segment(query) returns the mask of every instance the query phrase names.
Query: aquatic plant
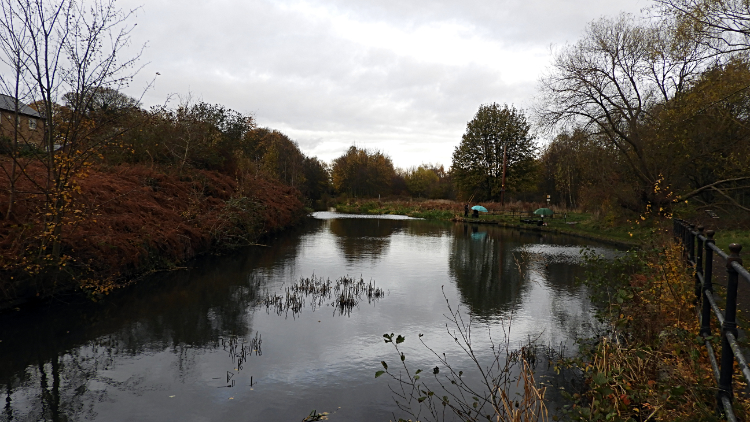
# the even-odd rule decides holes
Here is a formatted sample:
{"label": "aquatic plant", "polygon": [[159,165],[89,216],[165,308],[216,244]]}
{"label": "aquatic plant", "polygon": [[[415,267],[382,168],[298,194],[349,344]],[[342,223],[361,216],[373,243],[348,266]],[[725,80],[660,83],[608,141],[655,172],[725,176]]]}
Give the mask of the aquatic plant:
{"label": "aquatic plant", "polygon": [[254,355],[259,356],[263,355],[261,347],[262,343],[262,337],[257,331],[255,337],[247,339],[232,335],[225,338],[220,336],[217,342],[221,344],[223,350],[227,351],[233,362],[236,360],[236,365],[238,370],[242,370],[244,362],[248,360],[249,357]]}
{"label": "aquatic plant", "polygon": [[272,311],[278,315],[288,316],[290,311],[294,319],[302,310],[308,304],[313,311],[326,305],[334,307],[334,316],[337,311],[339,315],[350,315],[352,311],[362,300],[367,299],[369,304],[385,296],[384,290],[376,286],[374,281],[366,282],[361,276],[359,280],[347,275],[338,279],[334,282],[327,278],[313,276],[301,279],[297,282],[285,288],[283,292],[266,293],[259,300],[259,304],[266,307],[267,314]]}

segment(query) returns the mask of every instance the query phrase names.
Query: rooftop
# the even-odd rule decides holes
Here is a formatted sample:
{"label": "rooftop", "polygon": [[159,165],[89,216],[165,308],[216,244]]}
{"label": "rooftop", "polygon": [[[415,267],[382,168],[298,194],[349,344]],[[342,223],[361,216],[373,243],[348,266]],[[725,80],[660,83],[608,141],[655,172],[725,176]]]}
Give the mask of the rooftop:
{"label": "rooftop", "polygon": [[[13,97],[2,94],[0,94],[0,110],[15,112],[15,100]],[[42,118],[41,114],[24,103],[19,100],[19,108],[18,113],[24,115],[38,118]]]}

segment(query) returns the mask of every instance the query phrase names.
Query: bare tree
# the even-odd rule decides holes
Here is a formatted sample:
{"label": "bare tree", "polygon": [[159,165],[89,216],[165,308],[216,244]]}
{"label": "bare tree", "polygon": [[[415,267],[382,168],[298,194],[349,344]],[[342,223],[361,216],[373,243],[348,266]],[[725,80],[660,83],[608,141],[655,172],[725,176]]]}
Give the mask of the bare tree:
{"label": "bare tree", "polygon": [[590,24],[583,38],[575,44],[564,47],[554,59],[552,72],[541,80],[542,102],[537,106],[536,115],[543,127],[551,130],[581,126],[607,140],[619,153],[642,185],[645,198],[661,177],[659,165],[649,159],[648,143],[644,129],[654,117],[656,107],[669,101],[688,87],[706,65],[706,47],[693,37],[675,32],[668,22],[639,22],[631,15],[623,14],[614,19],[603,18]]}
{"label": "bare tree", "polygon": [[89,116],[98,92],[107,89],[119,90],[126,86],[138,70],[135,66],[142,50],[125,59],[120,56],[128,46],[134,25],[129,22],[135,11],[124,11],[116,7],[115,0],[78,1],[74,0],[0,0],[7,20],[0,33],[0,43],[15,45],[21,40],[26,40],[19,59],[19,82],[26,87],[29,98],[45,118],[43,149],[45,154],[37,159],[46,169],[46,180],[39,180],[22,171],[45,199],[44,227],[39,256],[51,254],[54,259],[60,258],[60,237],[64,220],[72,204],[75,179],[99,152],[100,147],[115,138],[117,134],[104,128]]}
{"label": "bare tree", "polygon": [[702,39],[712,41],[708,45],[718,54],[745,52],[750,50],[750,2],[743,0],[655,0],[659,13],[672,17],[678,22],[681,28],[700,33]]}
{"label": "bare tree", "polygon": [[0,75],[0,89],[9,96],[13,98],[13,120],[15,124],[12,134],[12,139],[7,140],[7,144],[1,146],[11,158],[10,162],[4,161],[0,162],[0,166],[9,180],[9,198],[4,219],[9,220],[12,215],[16,197],[16,184],[19,177],[18,165],[19,143],[27,140],[22,138],[19,130],[20,110],[20,100],[27,87],[22,82],[22,77],[26,64],[24,51],[28,46],[29,41],[28,34],[24,26],[14,15],[6,3],[1,3],[0,10],[1,17],[0,22],[0,33],[4,34],[0,38],[0,60],[10,69],[9,76]]}

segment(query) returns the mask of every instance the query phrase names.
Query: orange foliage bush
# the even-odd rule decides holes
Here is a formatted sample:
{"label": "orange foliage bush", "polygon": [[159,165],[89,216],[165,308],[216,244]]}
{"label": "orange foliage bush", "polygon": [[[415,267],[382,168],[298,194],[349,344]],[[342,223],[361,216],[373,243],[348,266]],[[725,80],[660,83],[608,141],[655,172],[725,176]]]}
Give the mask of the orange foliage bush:
{"label": "orange foliage bush", "polygon": [[[274,181],[261,178],[250,178],[240,181],[220,173],[201,170],[172,174],[140,166],[122,166],[95,169],[74,182],[79,186],[72,207],[66,214],[62,237],[62,250],[67,259],[65,271],[70,284],[62,288],[86,286],[95,290],[107,290],[101,286],[122,284],[135,275],[153,269],[178,264],[205,252],[227,246],[227,233],[239,236],[247,243],[256,241],[262,235],[295,223],[304,213],[298,190]],[[23,266],[39,254],[39,236],[42,229],[41,218],[44,207],[44,196],[37,193],[28,178],[21,177],[17,184],[18,196],[9,220],[5,218],[9,195],[7,178],[0,179],[0,280],[15,279],[14,283],[0,282],[0,302],[14,299],[25,290],[19,283],[38,283],[33,274],[24,274]],[[45,169],[37,164],[27,168],[30,177],[40,182],[45,178]],[[227,206],[235,198],[242,198],[252,209],[244,210]],[[244,221],[252,221],[252,225],[238,225]]]}

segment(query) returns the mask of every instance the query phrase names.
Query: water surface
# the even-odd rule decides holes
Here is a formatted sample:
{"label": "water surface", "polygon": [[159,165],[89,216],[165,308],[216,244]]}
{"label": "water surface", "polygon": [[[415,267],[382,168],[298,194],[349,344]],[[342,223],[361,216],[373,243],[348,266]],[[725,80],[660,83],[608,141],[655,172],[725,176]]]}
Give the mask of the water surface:
{"label": "water surface", "polygon": [[[0,392],[5,400],[0,421],[57,421],[80,420],[109,421],[213,421],[227,419],[253,421],[299,421],[312,410],[332,412],[331,421],[389,421],[396,410],[386,379],[373,377],[382,360],[398,363],[391,346],[382,341],[383,333],[405,334],[404,350],[409,364],[427,370],[435,365],[434,356],[416,341],[419,333],[434,350],[447,353],[458,368],[470,364],[445,333],[447,302],[472,318],[479,333],[492,332],[497,340],[510,325],[510,342],[518,346],[531,337],[541,343],[572,348],[575,337],[589,333],[594,320],[586,289],[573,281],[581,274],[579,251],[586,244],[605,254],[615,253],[611,248],[571,237],[482,226],[425,221],[399,217],[363,218],[319,212],[303,226],[270,240],[267,247],[252,247],[224,257],[206,257],[192,264],[190,270],[158,275],[99,303],[69,305],[54,303],[37,309],[0,315]],[[373,283],[386,293],[377,301],[362,300],[350,313],[342,314],[327,302],[313,310],[308,302],[299,313],[278,314],[261,303],[267,295],[280,294],[301,278],[313,276],[334,279],[347,275]],[[475,335],[480,357],[489,357],[485,334]]]}

